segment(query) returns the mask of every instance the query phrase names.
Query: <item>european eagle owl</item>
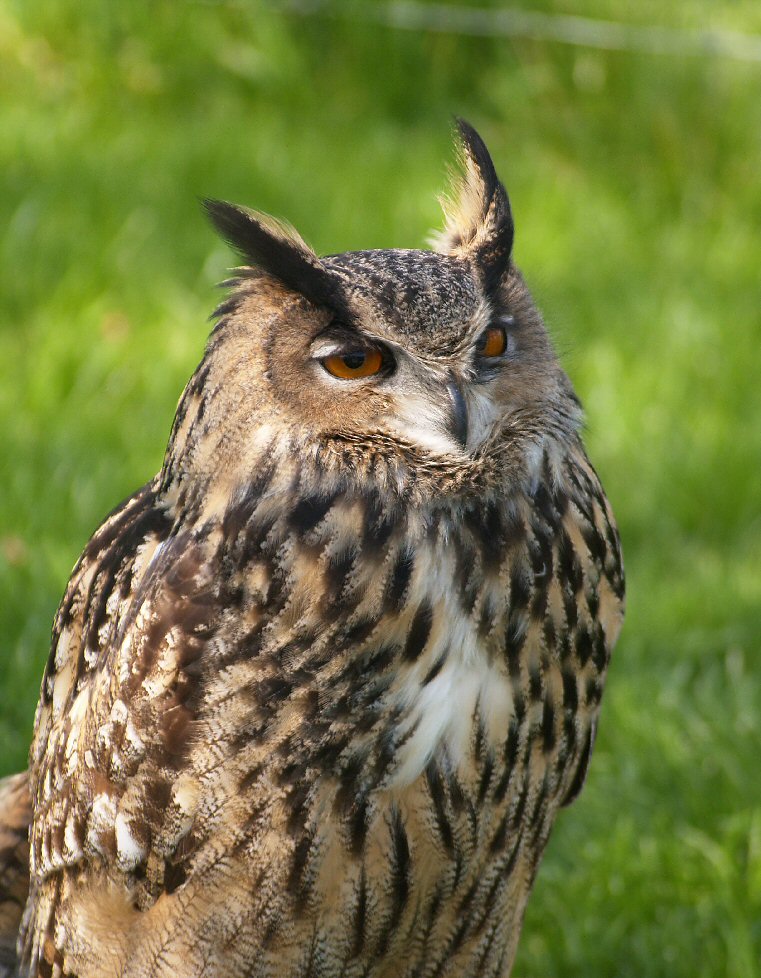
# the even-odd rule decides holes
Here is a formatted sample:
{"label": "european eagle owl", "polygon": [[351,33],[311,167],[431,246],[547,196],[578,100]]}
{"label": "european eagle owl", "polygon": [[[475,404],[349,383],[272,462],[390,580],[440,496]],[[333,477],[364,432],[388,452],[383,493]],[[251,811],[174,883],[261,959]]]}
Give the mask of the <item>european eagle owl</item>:
{"label": "european eagle owl", "polygon": [[[608,659],[622,622],[624,585],[618,534],[606,497],[580,440],[581,408],[512,257],[513,225],[509,201],[480,136],[460,121],[462,174],[433,250],[370,250],[318,257],[291,227],[241,207],[208,200],[211,221],[245,261],[228,286],[202,361],[181,397],[161,472],[109,516],[88,543],[60,604],[37,713],[28,774],[5,784],[20,825],[30,819],[29,891],[18,943],[20,975],[89,978],[434,978],[505,978],[510,972],[527,899],[555,816],[579,792],[590,757]],[[6,810],[4,831],[18,842],[18,827]]]}

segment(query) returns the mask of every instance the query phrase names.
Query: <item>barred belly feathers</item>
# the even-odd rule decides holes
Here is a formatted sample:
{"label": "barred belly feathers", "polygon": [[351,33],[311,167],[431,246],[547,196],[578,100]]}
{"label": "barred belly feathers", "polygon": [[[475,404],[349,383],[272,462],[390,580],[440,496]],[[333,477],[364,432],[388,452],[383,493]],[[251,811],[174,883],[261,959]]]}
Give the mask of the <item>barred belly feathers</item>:
{"label": "barred belly feathers", "polygon": [[[292,228],[239,206],[208,200],[211,221],[242,257],[200,365],[183,393],[160,474],[111,514],[87,544],[59,608],[35,724],[29,772],[0,785],[0,861],[1,974],[87,978],[434,978],[505,978],[510,972],[527,899],[557,811],[579,793],[590,758],[608,659],[622,621],[624,585],[618,534],[605,494],[580,442],[581,409],[512,257],[513,225],[509,202],[480,136],[460,121],[462,172],[433,251],[381,250],[317,257]],[[30,819],[28,879],[24,835]]]}

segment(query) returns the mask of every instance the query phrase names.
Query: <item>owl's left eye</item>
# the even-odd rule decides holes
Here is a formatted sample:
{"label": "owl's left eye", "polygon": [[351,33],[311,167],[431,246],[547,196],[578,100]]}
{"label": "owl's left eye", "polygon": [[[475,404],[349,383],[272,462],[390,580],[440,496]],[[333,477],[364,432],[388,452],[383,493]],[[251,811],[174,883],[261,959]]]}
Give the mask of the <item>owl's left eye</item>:
{"label": "owl's left eye", "polygon": [[341,379],[360,379],[370,377],[379,373],[383,366],[383,356],[379,349],[372,348],[360,348],[340,354],[335,354],[322,358],[321,362],[325,369],[332,375]]}
{"label": "owl's left eye", "polygon": [[499,357],[507,350],[507,335],[504,327],[500,326],[493,326],[486,329],[479,338],[476,344],[476,351],[479,356],[489,358]]}

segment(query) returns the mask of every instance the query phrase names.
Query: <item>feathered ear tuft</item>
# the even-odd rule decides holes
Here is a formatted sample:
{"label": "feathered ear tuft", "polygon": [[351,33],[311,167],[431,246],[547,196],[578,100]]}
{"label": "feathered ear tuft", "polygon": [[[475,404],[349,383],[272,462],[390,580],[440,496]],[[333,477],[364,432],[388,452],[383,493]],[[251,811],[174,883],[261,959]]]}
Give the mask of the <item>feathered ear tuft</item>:
{"label": "feathered ear tuft", "polygon": [[288,288],[300,294],[315,304],[331,307],[338,314],[345,315],[345,303],[339,283],[291,225],[261,213],[220,200],[205,199],[202,204],[217,231],[247,263],[278,279]]}
{"label": "feathered ear tuft", "polygon": [[471,258],[481,268],[487,293],[495,288],[508,266],[513,244],[514,228],[508,195],[499,180],[487,148],[475,129],[462,119],[456,119],[460,142],[459,160],[462,171],[451,194],[440,199],[445,217],[445,227],[432,241],[437,252]]}

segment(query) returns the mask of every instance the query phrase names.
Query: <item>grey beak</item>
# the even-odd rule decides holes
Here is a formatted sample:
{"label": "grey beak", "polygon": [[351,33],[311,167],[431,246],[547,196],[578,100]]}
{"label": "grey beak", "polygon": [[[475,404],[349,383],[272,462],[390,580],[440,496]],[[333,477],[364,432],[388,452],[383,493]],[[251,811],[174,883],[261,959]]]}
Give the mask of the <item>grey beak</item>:
{"label": "grey beak", "polygon": [[449,394],[451,409],[448,430],[452,437],[465,449],[468,435],[468,422],[467,407],[460,383],[451,375],[446,388]]}

